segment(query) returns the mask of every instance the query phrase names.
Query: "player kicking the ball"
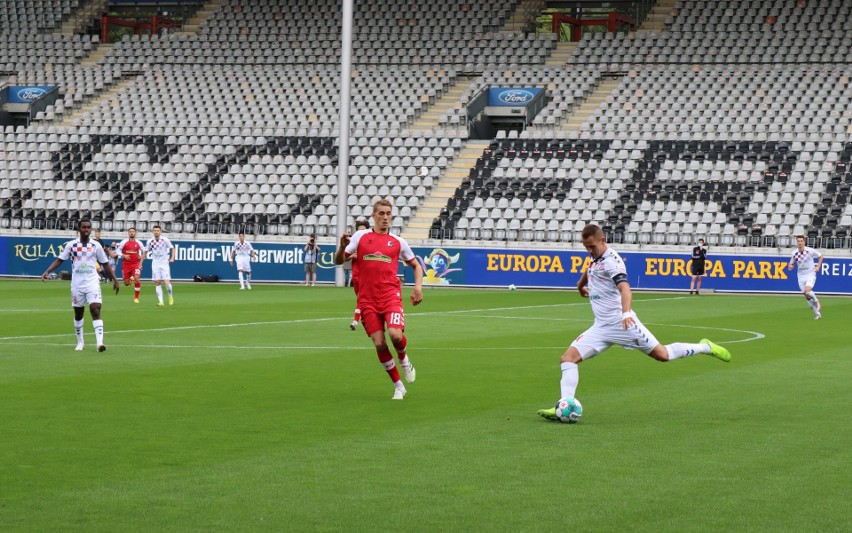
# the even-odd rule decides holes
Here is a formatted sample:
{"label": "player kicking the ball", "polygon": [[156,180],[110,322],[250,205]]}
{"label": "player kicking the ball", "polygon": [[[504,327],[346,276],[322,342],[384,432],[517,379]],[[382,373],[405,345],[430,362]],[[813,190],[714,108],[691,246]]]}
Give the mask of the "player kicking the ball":
{"label": "player kicking the ball", "polygon": [[348,233],[341,236],[340,245],[335,256],[335,263],[341,265],[357,253],[358,271],[357,304],[361,311],[361,320],[375,347],[378,357],[394,384],[393,400],[402,400],[407,393],[387,344],[385,333],[385,323],[407,382],[415,381],[415,369],[407,355],[407,340],[404,334],[404,314],[399,281],[397,277],[398,263],[400,258],[414,269],[415,287],[410,297],[411,304],[416,306],[422,302],[422,283],[423,273],[410,246],[404,239],[390,234],[392,215],[392,203],[384,198],[373,205],[373,228],[358,231],[350,237]]}
{"label": "player kicking the ball", "polygon": [[134,285],[134,303],[139,303],[139,298],[141,290],[141,275],[143,246],[136,238],[136,229],[132,227],[128,229],[128,237],[120,242],[116,248],[116,254],[122,258],[122,265],[123,281],[125,286],[129,286],[132,282]]}
{"label": "player kicking the ball", "polygon": [[[638,349],[658,361],[665,362],[698,354],[708,354],[728,363],[732,358],[728,350],[705,339],[694,344],[684,343],[660,344],[654,336],[640,321],[632,309],[632,295],[624,262],[617,252],[607,246],[603,232],[597,225],[589,224],[582,230],[582,243],[593,259],[587,270],[582,275],[577,286],[581,296],[589,298],[595,318],[594,324],[574,340],[561,358],[561,398],[573,398],[579,381],[578,364],[599,354],[614,344],[631,349]],[[548,419],[557,420],[555,408],[538,410],[538,414]]]}
{"label": "player kicking the ball", "polygon": [[44,283],[47,279],[48,275],[68,259],[72,260],[71,298],[74,315],[74,325],[77,341],[75,351],[84,350],[84,337],[83,332],[85,307],[88,303],[95,333],[97,348],[99,352],[105,351],[103,322],[100,316],[102,298],[99,274],[96,267],[99,263],[107,278],[112,281],[116,295],[120,288],[114,273],[108,262],[107,254],[99,243],[90,238],[92,226],[88,219],[81,219],[78,227],[79,239],[68,242],[54,261],[40,277]]}

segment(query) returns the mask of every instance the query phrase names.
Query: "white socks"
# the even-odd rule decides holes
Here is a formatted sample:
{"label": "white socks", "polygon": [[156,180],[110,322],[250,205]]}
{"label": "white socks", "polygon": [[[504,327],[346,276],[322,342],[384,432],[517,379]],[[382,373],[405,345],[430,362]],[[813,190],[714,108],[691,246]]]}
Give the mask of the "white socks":
{"label": "white socks", "polygon": [[668,359],[669,361],[680,358],[691,356],[697,354],[707,354],[711,352],[710,345],[698,343],[673,343],[665,346],[668,353]]}
{"label": "white socks", "polygon": [[92,322],[94,328],[96,340],[96,345],[101,347],[104,343],[104,335],[103,320],[95,320]]}
{"label": "white socks", "polygon": [[242,271],[238,271],[238,278],[240,283],[240,287],[243,288],[244,288],[244,275]]}
{"label": "white socks", "polygon": [[172,285],[169,283],[165,285],[169,296],[172,297],[173,295]]}
{"label": "white socks", "polygon": [[561,398],[570,398],[575,396],[576,389],[578,385],[579,379],[578,364],[567,362],[563,362],[560,366],[562,374],[562,377],[560,382]]}
{"label": "white socks", "polygon": [[74,326],[78,345],[84,343],[84,332],[83,334],[84,320],[82,319],[80,320],[74,320]]}
{"label": "white socks", "polygon": [[156,295],[159,302],[159,303],[163,303],[163,298],[162,287],[158,285],[155,288]]}
{"label": "white socks", "polygon": [[814,312],[818,312],[819,308],[819,301],[814,292],[810,291],[805,293],[810,299],[806,300],[809,306]]}

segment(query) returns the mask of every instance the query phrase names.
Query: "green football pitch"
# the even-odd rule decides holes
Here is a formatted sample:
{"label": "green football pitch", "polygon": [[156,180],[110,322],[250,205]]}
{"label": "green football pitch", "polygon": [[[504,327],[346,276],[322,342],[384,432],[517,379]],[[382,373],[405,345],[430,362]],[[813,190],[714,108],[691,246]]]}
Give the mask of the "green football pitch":
{"label": "green football pitch", "polygon": [[234,284],[176,284],[174,307],[157,308],[152,284],[144,286],[141,304],[133,305],[131,291],[103,295],[107,352],[97,353],[87,310],[85,352],[75,352],[67,282],[2,281],[0,289],[0,531],[550,531],[852,531],[850,444],[852,299],[823,297],[823,319],[817,322],[800,296],[634,294],[634,309],[661,342],[713,340],[731,349],[731,364],[701,355],[661,365],[638,352],[615,348],[581,365],[578,396],[586,409],[579,425],[558,424],[539,418],[535,412],[559,399],[559,355],[592,321],[590,306],[574,291],[426,289],[422,306],[407,306],[407,338],[417,377],[404,401],[391,401],[392,386],[362,330],[350,331],[354,296],[349,288],[256,285],[252,291],[239,291]]}

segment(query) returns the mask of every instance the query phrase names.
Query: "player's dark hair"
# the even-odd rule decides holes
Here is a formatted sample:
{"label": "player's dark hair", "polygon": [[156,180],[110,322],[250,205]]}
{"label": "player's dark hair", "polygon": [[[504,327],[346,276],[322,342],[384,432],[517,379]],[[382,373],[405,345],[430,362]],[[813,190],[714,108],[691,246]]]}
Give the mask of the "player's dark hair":
{"label": "player's dark hair", "polygon": [[84,223],[89,223],[91,226],[91,220],[88,218],[81,218],[78,223],[78,229],[81,228]]}
{"label": "player's dark hair", "polygon": [[369,222],[363,219],[359,219],[361,220],[356,220],[355,225],[356,230],[359,226],[363,226],[367,228],[369,228]]}
{"label": "player's dark hair", "polygon": [[806,239],[805,235],[796,235],[795,238],[798,239],[800,238],[806,241]]}
{"label": "player's dark hair", "polygon": [[161,229],[162,231],[162,227],[161,226],[157,224],[152,227],[152,229]]}
{"label": "player's dark hair", "polygon": [[244,236],[246,234],[242,231],[240,231],[238,235],[240,236]]}
{"label": "player's dark hair", "polygon": [[581,235],[581,239],[586,239],[592,237],[602,237],[603,233],[602,229],[598,226],[594,224],[587,224],[583,229]]}
{"label": "player's dark hair", "polygon": [[135,231],[136,230],[135,226],[131,226],[127,228],[129,230],[127,231],[133,230]]}

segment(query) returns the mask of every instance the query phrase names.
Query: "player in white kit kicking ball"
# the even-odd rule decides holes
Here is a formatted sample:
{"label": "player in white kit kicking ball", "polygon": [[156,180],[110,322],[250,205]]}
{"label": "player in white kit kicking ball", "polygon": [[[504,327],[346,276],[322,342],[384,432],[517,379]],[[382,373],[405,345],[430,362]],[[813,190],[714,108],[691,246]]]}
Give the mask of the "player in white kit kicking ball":
{"label": "player in white kit kicking ball", "polygon": [[[625,348],[639,350],[660,362],[665,362],[698,354],[708,354],[727,362],[732,358],[728,350],[706,339],[702,339],[697,343],[674,343],[663,346],[641,322],[632,308],[632,292],[627,279],[626,265],[618,253],[607,246],[602,228],[590,223],[582,230],[582,243],[593,259],[576,286],[582,296],[589,298],[595,318],[594,324],[574,340],[560,359],[562,375],[560,383],[561,398],[574,398],[579,379],[578,364],[599,354],[613,345],[619,345]],[[551,420],[559,420],[554,408],[538,410],[538,415]]]}
{"label": "player in white kit kicking ball", "polygon": [[75,351],[82,351],[85,347],[83,331],[85,307],[88,303],[96,338],[96,344],[99,352],[105,351],[103,322],[100,316],[102,297],[99,274],[96,266],[100,264],[108,279],[112,280],[115,293],[119,293],[119,284],[102,246],[91,238],[92,223],[87,219],[81,219],[78,226],[79,238],[68,242],[55,260],[41,276],[43,282],[47,280],[48,275],[66,260],[71,259],[71,300],[74,313],[74,325],[77,341]]}

